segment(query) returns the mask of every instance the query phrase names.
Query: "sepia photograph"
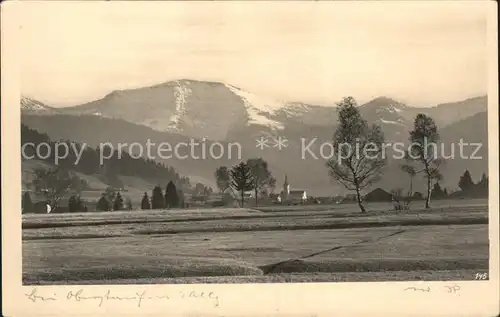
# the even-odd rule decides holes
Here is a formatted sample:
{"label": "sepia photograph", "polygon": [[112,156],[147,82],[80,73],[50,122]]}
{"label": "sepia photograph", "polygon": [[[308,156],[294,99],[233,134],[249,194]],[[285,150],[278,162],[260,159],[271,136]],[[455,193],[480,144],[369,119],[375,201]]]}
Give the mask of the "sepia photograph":
{"label": "sepia photograph", "polygon": [[[340,1],[254,2],[146,2],[131,4],[108,2],[27,2],[23,5],[4,5],[2,15],[16,16],[16,26],[8,29],[16,40],[17,97],[2,102],[2,140],[12,138],[16,148],[6,152],[20,167],[10,171],[20,184],[6,200],[19,200],[7,212],[16,219],[20,240],[19,267],[27,301],[56,301],[59,295],[40,294],[44,287],[195,284],[303,285],[354,282],[413,282],[400,292],[426,293],[432,290],[425,282],[446,282],[445,291],[459,296],[462,282],[498,286],[498,243],[498,95],[492,77],[492,31],[490,10],[497,7],[487,2],[344,2]],[[61,294],[67,301],[89,299],[81,291]],[[220,302],[214,292],[190,296]],[[16,117],[5,128],[7,106]],[[4,178],[7,167],[2,163],[2,187],[11,185]],[[108,291],[99,304],[117,298]],[[133,295],[140,305],[145,296]]]}

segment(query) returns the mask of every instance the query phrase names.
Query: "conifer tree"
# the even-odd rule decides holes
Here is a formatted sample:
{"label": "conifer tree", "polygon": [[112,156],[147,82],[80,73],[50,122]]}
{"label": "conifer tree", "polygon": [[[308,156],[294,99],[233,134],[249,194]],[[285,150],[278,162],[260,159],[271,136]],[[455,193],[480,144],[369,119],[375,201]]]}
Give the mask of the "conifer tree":
{"label": "conifer tree", "polygon": [[469,171],[467,170],[465,170],[464,174],[461,176],[459,181],[458,185],[463,192],[467,192],[471,190],[474,186],[474,182],[473,181]]}
{"label": "conifer tree", "polygon": [[241,200],[241,207],[245,206],[244,205],[244,195],[246,191],[253,189],[253,181],[250,167],[246,162],[242,162],[231,169],[230,174],[232,180],[231,185],[234,190],[240,192]]}
{"label": "conifer tree", "polygon": [[161,209],[165,208],[165,202],[161,187],[159,186],[155,186],[155,187],[153,190],[151,202],[151,209]]}
{"label": "conifer tree", "polygon": [[99,211],[110,211],[110,203],[106,198],[104,194],[103,194],[99,200],[96,206],[96,209]]}
{"label": "conifer tree", "polygon": [[165,198],[165,204],[167,208],[177,208],[179,205],[179,198],[177,190],[175,185],[171,180],[166,187]]}
{"label": "conifer tree", "polygon": [[141,202],[141,209],[143,210],[147,210],[151,209],[151,208],[148,195],[147,196],[147,192],[145,192]]}
{"label": "conifer tree", "polygon": [[443,198],[445,196],[444,192],[441,187],[438,181],[434,185],[432,192],[433,196],[436,198]]}

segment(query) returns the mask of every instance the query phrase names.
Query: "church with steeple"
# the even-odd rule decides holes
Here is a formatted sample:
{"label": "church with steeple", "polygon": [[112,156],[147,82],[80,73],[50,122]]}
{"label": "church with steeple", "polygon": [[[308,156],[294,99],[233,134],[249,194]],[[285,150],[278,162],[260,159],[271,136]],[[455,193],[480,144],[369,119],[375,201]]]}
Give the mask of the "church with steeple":
{"label": "church with steeple", "polygon": [[307,195],[305,190],[291,190],[291,187],[288,181],[288,178],[286,174],[285,177],[282,190],[278,197],[278,202],[285,204],[296,204],[305,202],[307,199]]}

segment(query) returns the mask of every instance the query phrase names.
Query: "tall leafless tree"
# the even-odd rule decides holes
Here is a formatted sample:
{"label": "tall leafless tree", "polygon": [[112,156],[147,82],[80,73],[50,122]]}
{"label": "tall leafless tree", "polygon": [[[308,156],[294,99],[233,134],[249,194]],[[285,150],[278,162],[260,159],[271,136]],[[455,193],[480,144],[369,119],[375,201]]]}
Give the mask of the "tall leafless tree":
{"label": "tall leafless tree", "polygon": [[334,134],[333,141],[333,158],[328,161],[327,165],[330,176],[341,184],[347,189],[356,192],[357,202],[362,213],[366,211],[362,200],[361,191],[379,180],[383,169],[386,163],[386,159],[383,150],[384,136],[379,126],[375,125],[370,127],[362,117],[357,107],[356,101],[351,97],[346,97],[339,103],[337,108],[339,120],[339,124]]}
{"label": "tall leafless tree", "polygon": [[261,193],[263,189],[266,189],[269,184],[270,180],[272,177],[271,173],[268,168],[268,163],[261,158],[247,159],[247,165],[249,166],[252,177],[252,185],[255,195],[255,204],[258,205],[258,197]]}
{"label": "tall leafless tree", "polygon": [[424,114],[419,114],[415,117],[413,130],[409,132],[410,136],[409,139],[412,143],[407,154],[407,158],[412,161],[419,163],[423,166],[422,170],[427,180],[427,195],[425,205],[426,209],[430,208],[433,181],[438,181],[442,179],[442,176],[439,169],[443,161],[439,158],[438,147],[439,135],[436,123],[432,118]]}

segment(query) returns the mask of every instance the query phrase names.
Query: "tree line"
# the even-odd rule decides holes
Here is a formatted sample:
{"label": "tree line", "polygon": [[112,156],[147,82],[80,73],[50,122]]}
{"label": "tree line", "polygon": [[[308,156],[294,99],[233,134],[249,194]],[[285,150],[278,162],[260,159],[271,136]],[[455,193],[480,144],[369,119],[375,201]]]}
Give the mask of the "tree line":
{"label": "tree line", "polygon": [[133,208],[131,199],[128,196],[124,199],[120,192],[121,191],[117,191],[111,187],[108,187],[97,202],[96,207],[96,211],[111,211],[132,210]]}
{"label": "tree line", "polygon": [[244,206],[245,200],[245,193],[253,190],[255,198],[255,204],[258,205],[259,201],[259,197],[267,196],[274,191],[276,185],[276,181],[269,169],[267,162],[261,158],[251,158],[236,165],[229,169],[228,167],[222,166],[216,169],[215,174],[216,183],[219,190],[222,195],[226,195],[230,189],[234,193],[238,193],[240,197],[240,202],[241,206]]}
{"label": "tree line", "polygon": [[148,195],[146,191],[141,201],[141,210],[158,209],[185,208],[186,206],[182,189],[177,189],[174,183],[170,181],[167,185],[164,194],[160,186],[155,186],[152,191],[151,200]]}
{"label": "tree line", "polygon": [[[123,188],[123,183],[119,180],[118,175],[133,176],[148,179],[168,179],[180,184],[185,188],[191,187],[189,178],[180,176],[174,168],[163,163],[147,158],[141,158],[135,159],[125,152],[120,153],[107,147],[103,147],[103,157],[109,157],[108,154],[112,154],[110,158],[106,160],[103,165],[99,165],[101,154],[101,149],[85,146],[77,165],[77,158],[74,151],[69,151],[68,156],[58,160],[58,167],[62,169],[74,171],[87,175],[102,175],[106,183],[110,186],[116,188]],[[56,143],[50,140],[47,134],[39,132],[21,123],[21,145],[33,142],[34,146],[24,148],[25,155],[52,164],[55,162],[55,153]],[[43,143],[49,145],[50,151],[44,147],[40,148],[40,156],[36,155],[35,147]],[[73,144],[80,151],[83,145],[74,142],[66,141],[60,141],[59,143]]]}
{"label": "tree line", "polygon": [[[469,171],[465,170],[463,175],[459,178],[458,187],[461,190],[450,192],[445,188],[441,187],[439,180],[435,182],[432,189],[432,197],[435,199],[458,198],[483,198],[488,197],[489,181],[485,173],[482,173],[481,179],[476,183],[473,181]],[[410,182],[410,188],[407,194],[403,194],[403,190],[400,188],[392,190],[391,193],[396,200],[399,201],[405,199],[406,201],[411,200],[419,200],[426,197],[420,192],[412,192],[412,187]]]}
{"label": "tree line", "polygon": [[458,185],[461,190],[462,196],[469,197],[487,197],[489,189],[489,179],[485,173],[483,173],[480,180],[476,183],[473,181],[469,171],[465,170],[464,174],[460,178]]}

